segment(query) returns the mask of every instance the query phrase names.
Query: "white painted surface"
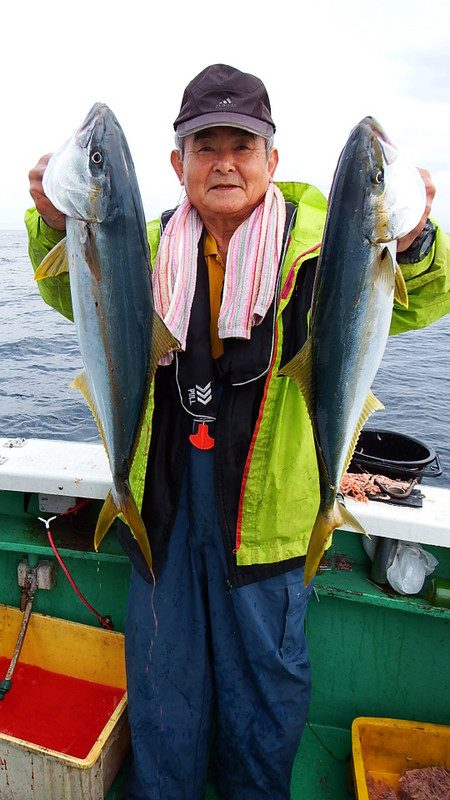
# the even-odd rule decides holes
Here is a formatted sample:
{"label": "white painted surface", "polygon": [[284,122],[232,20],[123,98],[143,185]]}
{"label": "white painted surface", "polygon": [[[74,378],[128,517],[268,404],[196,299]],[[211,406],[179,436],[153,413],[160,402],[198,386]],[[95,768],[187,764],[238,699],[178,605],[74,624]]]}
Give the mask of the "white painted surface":
{"label": "white painted surface", "polygon": [[[36,439],[18,440],[0,439],[0,490],[20,491],[86,498],[105,499],[112,481],[107,457],[102,444]],[[8,446],[17,442],[16,446]]]}
{"label": "white painted surface", "polygon": [[347,498],[345,500],[348,509],[362,525],[367,533],[405,541],[409,541],[450,547],[450,489],[428,485],[420,485],[420,489],[424,496],[422,508],[401,507],[387,503],[372,501],[366,503]]}
{"label": "white painted surface", "polygon": [[[20,441],[19,446],[9,447],[8,443],[15,440],[0,439],[0,490],[23,491],[58,495],[104,499],[111,485],[111,475],[105,451],[101,444],[29,439]],[[404,540],[450,547],[450,489],[421,484],[420,489],[425,496],[422,509],[403,507],[372,501],[364,504],[346,497],[347,508],[358,519],[369,534]]]}

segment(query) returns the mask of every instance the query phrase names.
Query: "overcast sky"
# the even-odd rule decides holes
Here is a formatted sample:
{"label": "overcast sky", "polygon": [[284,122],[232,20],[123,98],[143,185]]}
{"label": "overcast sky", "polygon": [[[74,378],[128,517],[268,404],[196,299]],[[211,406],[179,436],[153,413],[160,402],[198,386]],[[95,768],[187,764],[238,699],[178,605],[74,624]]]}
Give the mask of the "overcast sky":
{"label": "overcast sky", "polygon": [[165,2],[138,0],[78,0],[74,3],[46,0],[30,3],[8,2],[1,14],[2,41],[0,54],[1,96],[0,138],[2,158],[0,201],[0,228],[21,229],[24,210],[30,203],[27,174],[40,155],[58,148],[80,124],[94,101],[107,102],[120,121],[132,153],[148,220],[179,201],[180,189],[168,160],[173,144],[172,123],[178,112],[185,83],[210,63],[224,62],[262,77],[270,94],[280,156],[277,179],[310,181],[328,194],[336,161],[352,127],[368,113],[376,117],[397,146],[416,164],[431,170],[438,191],[432,213],[450,232],[450,5],[447,0],[350,0],[301,2],[277,0],[267,6],[246,0]]}

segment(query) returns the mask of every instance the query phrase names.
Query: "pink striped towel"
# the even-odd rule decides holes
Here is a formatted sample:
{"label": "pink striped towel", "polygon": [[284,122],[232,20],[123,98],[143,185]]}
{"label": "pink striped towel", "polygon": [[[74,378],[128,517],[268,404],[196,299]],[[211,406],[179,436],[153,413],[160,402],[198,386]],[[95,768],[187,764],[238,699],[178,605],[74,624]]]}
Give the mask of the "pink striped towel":
{"label": "pink striped towel", "polygon": [[[272,302],[281,252],[286,213],[284,200],[280,190],[271,182],[264,199],[251,215],[235,232],[230,241],[227,256],[223,295],[219,317],[218,330],[220,338],[236,337],[250,339],[252,326],[261,323]],[[179,341],[184,351],[196,282],[198,244],[203,228],[203,223],[196,209],[186,198],[173,215],[163,232],[153,273],[153,285],[155,308],[171,332]],[[169,354],[160,363],[169,364],[173,355]]]}

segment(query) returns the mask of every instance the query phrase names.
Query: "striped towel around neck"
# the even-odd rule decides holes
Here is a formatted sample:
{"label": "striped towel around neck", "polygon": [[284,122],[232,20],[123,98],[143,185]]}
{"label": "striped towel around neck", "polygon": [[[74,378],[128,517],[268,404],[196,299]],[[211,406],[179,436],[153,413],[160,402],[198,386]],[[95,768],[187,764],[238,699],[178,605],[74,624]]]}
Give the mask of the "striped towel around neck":
{"label": "striped towel around neck", "polygon": [[[264,199],[232,236],[228,249],[223,294],[218,323],[219,337],[223,339],[231,337],[250,339],[252,326],[261,323],[272,302],[281,254],[286,214],[285,202],[281,191],[271,182]],[[170,219],[162,235],[153,273],[153,286],[155,309],[185,351],[188,327],[196,283],[198,244],[203,228],[203,223],[196,209],[186,197]],[[159,363],[169,364],[173,356],[169,353]]]}

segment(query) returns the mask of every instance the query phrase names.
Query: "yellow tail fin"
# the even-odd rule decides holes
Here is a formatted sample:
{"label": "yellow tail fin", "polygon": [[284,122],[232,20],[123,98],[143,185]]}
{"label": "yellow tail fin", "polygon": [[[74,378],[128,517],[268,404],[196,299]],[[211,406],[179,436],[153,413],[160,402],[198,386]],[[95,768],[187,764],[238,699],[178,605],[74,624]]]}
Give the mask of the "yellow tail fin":
{"label": "yellow tail fin", "polygon": [[320,508],[314,525],[309,544],[306,559],[304,574],[304,580],[305,586],[308,586],[316,573],[325,550],[330,542],[331,536],[336,527],[347,526],[366,536],[368,535],[361,525],[349,511],[335,499],[334,506],[330,509],[326,509]]}
{"label": "yellow tail fin", "polygon": [[104,502],[98,518],[94,536],[94,547],[97,550],[116,517],[122,513],[134,537],[138,543],[150,570],[152,570],[152,556],[147,534],[146,529],[129,487],[125,484],[126,490],[119,508],[113,500],[112,490],[109,492]]}

